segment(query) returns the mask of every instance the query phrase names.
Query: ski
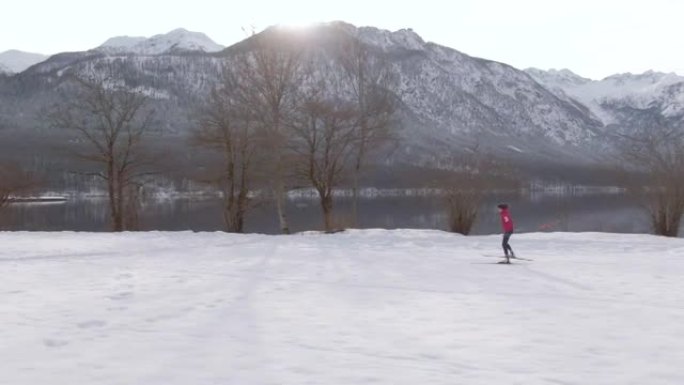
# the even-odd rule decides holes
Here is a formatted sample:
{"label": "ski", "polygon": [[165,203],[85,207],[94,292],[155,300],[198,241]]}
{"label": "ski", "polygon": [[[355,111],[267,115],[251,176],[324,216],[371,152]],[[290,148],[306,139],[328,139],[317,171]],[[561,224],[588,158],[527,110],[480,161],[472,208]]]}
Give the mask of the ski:
{"label": "ski", "polygon": [[[515,256],[517,257],[508,257],[512,260],[533,261],[533,259],[525,258]],[[494,258],[506,258],[505,256],[495,255],[483,255],[483,257]]]}
{"label": "ski", "polygon": [[513,261],[509,261],[503,260],[504,261],[494,262],[488,262],[483,264],[488,264],[505,265],[515,266],[514,265],[522,266],[521,264],[513,263]]}

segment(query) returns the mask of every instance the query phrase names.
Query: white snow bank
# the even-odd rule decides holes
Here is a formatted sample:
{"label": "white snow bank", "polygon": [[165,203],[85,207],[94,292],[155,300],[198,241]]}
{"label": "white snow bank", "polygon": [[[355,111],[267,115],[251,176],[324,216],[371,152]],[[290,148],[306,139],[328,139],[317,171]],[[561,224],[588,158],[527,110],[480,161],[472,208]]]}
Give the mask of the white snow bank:
{"label": "white snow bank", "polygon": [[510,266],[493,264],[497,259],[482,256],[499,254],[499,236],[464,237],[436,231],[398,230],[366,230],[330,235],[312,234],[287,236],[231,235],[220,233],[0,233],[0,311],[2,323],[0,330],[0,382],[14,385],[29,384],[298,384],[684,384],[684,240],[641,235],[585,234],[515,234],[511,246],[534,262],[519,262]]}

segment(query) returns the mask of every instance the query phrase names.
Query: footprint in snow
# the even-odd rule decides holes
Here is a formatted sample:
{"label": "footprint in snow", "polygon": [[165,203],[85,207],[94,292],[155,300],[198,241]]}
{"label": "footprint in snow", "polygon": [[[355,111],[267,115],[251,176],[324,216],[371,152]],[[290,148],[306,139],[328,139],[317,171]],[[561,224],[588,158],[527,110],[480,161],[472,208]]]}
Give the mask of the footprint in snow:
{"label": "footprint in snow", "polygon": [[133,296],[133,292],[120,292],[106,297],[109,299],[112,300],[124,300],[132,297]]}
{"label": "footprint in snow", "polygon": [[105,326],[107,324],[105,321],[99,320],[90,320],[88,321],[82,322],[77,324],[78,327],[84,329],[93,328],[97,328]]}
{"label": "footprint in snow", "polygon": [[69,343],[68,341],[53,339],[49,339],[45,338],[47,339],[43,339],[43,344],[47,347],[53,348],[60,347],[67,345]]}

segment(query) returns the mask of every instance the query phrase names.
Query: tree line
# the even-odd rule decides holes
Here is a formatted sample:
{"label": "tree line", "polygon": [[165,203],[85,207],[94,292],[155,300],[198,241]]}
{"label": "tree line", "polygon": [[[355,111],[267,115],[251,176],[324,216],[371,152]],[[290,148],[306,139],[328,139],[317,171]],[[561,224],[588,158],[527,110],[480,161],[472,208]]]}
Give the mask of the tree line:
{"label": "tree line", "polygon": [[[341,228],[334,215],[334,191],[342,185],[352,184],[352,226],[357,222],[360,176],[369,166],[369,153],[397,141],[398,82],[391,64],[380,54],[354,37],[339,38],[329,49],[316,48],[299,41],[296,36],[273,33],[255,34],[244,43],[234,48],[231,56],[225,62],[220,80],[197,108],[192,118],[194,125],[189,141],[194,149],[214,153],[213,160],[196,178],[221,190],[222,214],[226,231],[243,232],[247,215],[260,201],[273,200],[281,233],[288,234],[290,230],[285,204],[287,193],[292,187],[311,186],[317,193],[326,232]],[[72,155],[96,166],[87,176],[101,180],[106,187],[112,231],[135,230],[141,188],[167,154],[154,154],[147,144],[154,114],[149,96],[125,86],[121,81],[73,74],[62,90],[69,95],[50,108],[46,116],[53,127],[72,131],[84,145],[82,150]],[[629,175],[627,183],[648,210],[656,234],[677,236],[684,209],[684,134],[681,127],[663,118],[628,135],[620,135],[616,138],[619,168]],[[485,192],[500,186],[500,179],[511,173],[511,168],[475,144],[456,151],[452,167],[458,171],[445,174],[431,186],[443,190],[450,231],[468,234],[476,220]],[[8,204],[11,198],[35,186],[35,182],[16,165],[0,164],[0,208]],[[255,189],[266,184],[269,189]]]}
{"label": "tree line", "polygon": [[[394,138],[395,118],[398,103],[391,64],[356,38],[340,39],[330,52],[304,45],[294,37],[270,32],[251,36],[247,44],[237,47],[225,64],[219,82],[195,112],[190,144],[199,151],[213,152],[215,161],[195,177],[220,189],[223,202],[222,216],[228,232],[243,232],[246,216],[256,203],[268,199],[274,200],[281,233],[288,234],[290,230],[285,204],[291,186],[310,186],[318,193],[325,231],[334,231],[337,227],[334,218],[334,190],[349,179],[353,185],[354,208],[358,199],[359,177],[367,166],[369,150],[383,146]],[[84,145],[75,156],[96,166],[96,171],[86,174],[103,181],[106,186],[112,231],[123,231],[135,228],[139,192],[146,179],[155,172],[155,164],[163,154],[152,154],[146,145],[154,111],[149,106],[149,97],[131,89],[115,79],[101,79],[72,74],[72,81],[62,89],[68,96],[50,108],[47,117],[53,127],[73,131]],[[268,189],[255,192],[255,185],[268,183]]]}
{"label": "tree line", "polygon": [[207,104],[202,107],[192,141],[196,146],[215,151],[221,155],[213,176],[214,181],[223,193],[224,221],[228,231],[243,232],[245,216],[255,201],[252,195],[256,179],[268,180],[281,232],[288,235],[290,229],[285,204],[287,191],[292,184],[311,186],[318,194],[326,232],[337,228],[333,218],[333,191],[348,178],[353,179],[354,203],[358,198],[358,178],[364,167],[369,147],[382,146],[392,138],[393,116],[397,107],[391,65],[357,39],[341,39],[335,47],[334,53],[308,48],[291,36],[272,34],[260,34],[250,37],[248,46],[239,47],[223,70],[222,83],[212,91]]}

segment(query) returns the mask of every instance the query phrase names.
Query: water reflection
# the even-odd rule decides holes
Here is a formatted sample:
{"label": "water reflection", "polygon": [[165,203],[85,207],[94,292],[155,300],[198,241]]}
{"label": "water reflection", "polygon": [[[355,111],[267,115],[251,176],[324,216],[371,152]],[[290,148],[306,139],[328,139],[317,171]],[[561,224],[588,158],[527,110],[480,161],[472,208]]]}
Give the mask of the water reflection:
{"label": "water reflection", "polygon": [[[647,214],[634,202],[626,196],[617,194],[596,194],[580,196],[548,195],[544,196],[494,195],[488,197],[482,207],[480,217],[473,230],[474,234],[499,233],[498,217],[495,207],[498,202],[505,201],[510,204],[517,232],[550,231],[598,231],[636,233],[651,232]],[[0,216],[0,228],[5,230],[76,231],[105,231],[109,230],[107,200],[73,200],[61,203],[39,204],[16,204],[4,209]],[[420,228],[447,229],[447,222],[442,197],[392,197],[388,198],[364,198],[359,203],[359,228]],[[179,230],[212,231],[222,230],[221,203],[217,200],[196,200],[180,199],[148,202],[144,205],[140,214],[140,226],[142,230]],[[322,219],[317,201],[309,199],[298,199],[289,202],[287,210],[293,231],[317,230],[322,229]],[[254,210],[246,221],[246,232],[278,233],[278,224],[272,207],[265,205]],[[350,223],[351,199],[340,198],[335,202],[336,218],[342,223]]]}

